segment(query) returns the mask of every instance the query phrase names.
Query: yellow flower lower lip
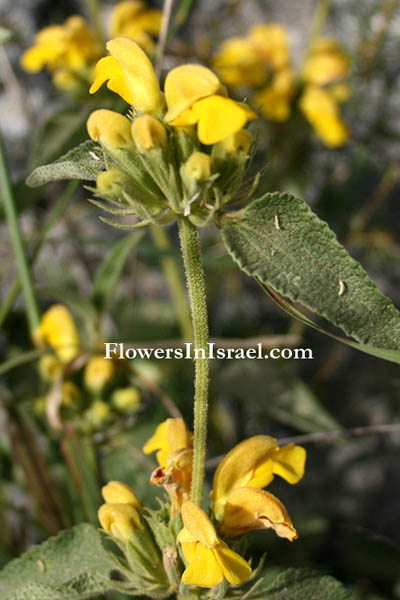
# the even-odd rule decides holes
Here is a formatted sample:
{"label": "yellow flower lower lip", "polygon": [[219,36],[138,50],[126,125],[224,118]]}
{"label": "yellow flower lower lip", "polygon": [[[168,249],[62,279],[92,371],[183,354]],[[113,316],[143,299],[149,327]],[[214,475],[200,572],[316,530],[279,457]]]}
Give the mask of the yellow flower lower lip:
{"label": "yellow flower lower lip", "polygon": [[183,552],[188,564],[182,576],[182,581],[187,584],[203,587],[213,587],[222,582],[224,578],[233,585],[237,585],[247,580],[251,573],[251,568],[245,560],[238,554],[230,549],[217,535],[215,529],[210,520],[203,510],[189,500],[182,505],[182,517],[184,524],[184,528],[179,534],[177,540],[181,543]]}
{"label": "yellow flower lower lip", "polygon": [[227,537],[234,537],[243,533],[254,530],[273,528],[278,536],[286,538],[292,541],[298,537],[289,515],[285,507],[275,496],[268,492],[255,488],[246,487],[235,489],[229,494],[225,508],[224,515],[220,530],[223,535]]}

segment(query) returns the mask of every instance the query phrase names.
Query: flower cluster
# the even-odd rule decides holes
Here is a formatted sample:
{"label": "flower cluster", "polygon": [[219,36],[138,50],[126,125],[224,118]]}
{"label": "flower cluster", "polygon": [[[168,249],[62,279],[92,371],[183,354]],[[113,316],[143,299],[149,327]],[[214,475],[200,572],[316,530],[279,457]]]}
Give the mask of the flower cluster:
{"label": "flower cluster", "polygon": [[297,75],[291,66],[289,48],[286,31],[278,24],[254,26],[245,37],[234,37],[223,42],[213,59],[214,68],[226,85],[235,90],[246,88],[252,89],[251,102],[256,108],[260,107],[261,112],[267,120],[282,122],[289,119],[296,103],[325,145],[329,147],[338,147],[348,140],[348,131],[340,115],[340,103],[348,99],[350,89],[342,81],[349,75],[350,62],[335,40],[328,38],[321,38],[312,45],[302,69]]}
{"label": "flower cluster", "polygon": [[[248,580],[252,572],[249,563],[227,544],[231,539],[251,531],[272,528],[279,537],[294,541],[298,536],[285,506],[272,494],[264,490],[277,475],[294,485],[303,477],[306,454],[304,449],[292,444],[279,448],[276,439],[265,435],[259,435],[245,440],[232,449],[221,461],[215,473],[211,495],[212,503],[209,514],[190,500],[190,488],[192,463],[192,436],[181,418],[170,418],[158,426],[157,430],[144,446],[143,451],[148,454],[156,450],[159,467],[151,474],[151,483],[164,486],[170,499],[170,509],[164,515],[164,522],[171,528],[175,542],[182,552],[183,566],[176,560],[174,564],[178,576],[184,584],[206,588],[217,586],[225,580],[232,585],[238,585]],[[104,530],[120,540],[130,540],[128,533],[134,537],[139,526],[138,511],[142,510],[151,528],[151,521],[155,518],[151,511],[140,507],[135,495],[131,496],[124,485],[112,482],[102,490],[106,503],[100,508],[99,518]],[[115,490],[120,490],[120,497],[110,493]],[[177,529],[177,522],[184,526]],[[167,549],[171,556],[171,545]],[[126,504],[132,506],[128,510]]]}
{"label": "flower cluster", "polygon": [[[36,347],[49,350],[40,357],[38,367],[40,376],[44,383],[52,387],[59,384],[60,400],[60,408],[64,410],[63,418],[83,418],[81,426],[97,429],[112,419],[113,413],[124,414],[137,411],[140,406],[140,391],[118,374],[113,360],[106,360],[102,354],[83,350],[77,327],[71,314],[63,304],[56,304],[49,308],[44,314],[34,335]],[[40,397],[36,403],[37,412],[42,413],[46,408],[46,398]],[[84,364],[81,376],[75,376],[81,369]],[[121,383],[127,383],[126,387],[121,387]]]}
{"label": "flower cluster", "polygon": [[[88,85],[93,79],[95,64],[104,52],[103,43],[98,32],[94,31],[81,15],[73,15],[60,25],[53,25],[46,27],[37,33],[33,46],[24,52],[21,58],[21,67],[29,73],[36,73],[45,68],[52,74],[54,86],[73,95],[86,94]],[[158,36],[161,25],[162,13],[158,10],[148,8],[146,4],[140,0],[125,0],[120,2],[112,9],[109,20],[109,32],[112,37],[125,36],[134,40],[149,53],[154,52],[155,47],[153,37]]]}
{"label": "flower cluster", "polygon": [[102,208],[116,215],[136,214],[144,220],[143,225],[152,222],[167,222],[177,215],[184,215],[197,225],[204,225],[224,206],[234,200],[237,196],[247,164],[252,144],[252,135],[243,128],[248,121],[256,118],[256,114],[246,105],[228,98],[225,89],[215,74],[204,66],[187,64],[174,68],[167,74],[163,94],[150,60],[140,47],[129,38],[120,37],[106,43],[110,54],[97,62],[95,79],[89,92],[94,93],[106,82],[109,89],[120,95],[132,108],[132,119],[109,110],[98,110],[90,115],[87,126],[90,137],[100,144],[106,158],[107,170],[98,176],[95,195],[108,201],[112,206],[94,201]]}

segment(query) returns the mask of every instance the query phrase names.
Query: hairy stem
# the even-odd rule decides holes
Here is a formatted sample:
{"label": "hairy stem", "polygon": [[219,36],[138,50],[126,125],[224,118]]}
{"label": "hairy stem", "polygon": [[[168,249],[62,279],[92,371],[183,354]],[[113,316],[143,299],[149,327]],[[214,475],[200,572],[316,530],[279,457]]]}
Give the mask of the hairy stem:
{"label": "hairy stem", "polygon": [[[184,286],[178,266],[173,257],[166,256],[161,258],[161,263],[164,273],[168,285],[183,338],[190,342],[193,338],[193,331],[191,319],[186,297]],[[156,225],[151,225],[150,230],[155,244],[158,249],[165,252],[171,249],[171,243],[165,230],[162,226]]]}
{"label": "hairy stem", "polygon": [[200,506],[202,502],[204,482],[207,428],[209,369],[207,355],[208,345],[208,318],[206,300],[204,274],[198,233],[196,228],[186,219],[182,217],[178,220],[182,252],[190,301],[193,328],[194,332],[195,366],[194,428],[194,443],[193,472],[191,494],[192,501]]}

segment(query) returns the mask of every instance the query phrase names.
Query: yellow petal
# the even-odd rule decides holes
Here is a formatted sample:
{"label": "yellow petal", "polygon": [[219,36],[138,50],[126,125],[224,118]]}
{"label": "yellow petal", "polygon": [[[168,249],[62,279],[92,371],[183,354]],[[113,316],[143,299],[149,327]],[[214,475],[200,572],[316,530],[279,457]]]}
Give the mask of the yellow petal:
{"label": "yellow petal", "polygon": [[105,109],[100,109],[91,113],[87,122],[87,130],[92,140],[99,142],[112,151],[116,151],[122,148],[128,147],[132,145],[131,126],[131,122],[124,115]]}
{"label": "yellow petal", "polygon": [[45,312],[40,322],[39,327],[34,336],[39,342],[42,341],[54,348],[59,359],[64,363],[71,361],[79,353],[80,342],[78,332],[74,321],[70,313],[65,306],[58,304],[53,306]]}
{"label": "yellow petal", "polygon": [[289,60],[289,51],[286,32],[280,25],[272,23],[265,25],[260,25],[256,26],[251,29],[248,37],[260,59],[264,61],[266,64],[274,69],[279,69],[285,66]]}
{"label": "yellow petal", "polygon": [[133,139],[139,151],[144,151],[156,148],[163,148],[167,143],[167,131],[160,121],[149,115],[143,115],[138,117],[133,121],[131,129]]}
{"label": "yellow petal", "polygon": [[164,117],[166,122],[171,122],[185,110],[189,108],[199,99],[215,94],[219,89],[221,85],[217,76],[208,68],[198,65],[187,64],[172,69],[167,75],[164,88],[168,111]]}
{"label": "yellow petal", "polygon": [[132,104],[134,100],[130,90],[124,81],[123,71],[118,61],[113,56],[106,56],[97,62],[95,70],[95,78],[89,90],[90,95],[94,93],[108,80],[109,80],[107,87],[120,95],[127,103]]}
{"label": "yellow petal", "polygon": [[182,576],[182,581],[188,585],[194,585],[202,587],[214,587],[223,581],[223,573],[219,562],[216,558],[212,549],[207,548],[201,544],[196,543],[193,559],[185,570]]}
{"label": "yellow petal", "polygon": [[145,9],[145,3],[139,0],[125,0],[127,1],[118,2],[111,12],[109,23],[111,37],[115,38],[122,35],[126,35],[126,26],[137,19],[138,15]]}
{"label": "yellow petal", "polygon": [[220,543],[213,551],[215,557],[221,568],[223,575],[231,585],[238,585],[246,581],[250,577],[252,570],[250,566],[245,559],[225,545],[226,544]]}
{"label": "yellow petal", "polygon": [[197,117],[193,109],[189,107],[189,109],[184,110],[181,114],[172,121],[171,120],[171,124],[175,127],[185,127],[196,124],[197,122]]}
{"label": "yellow petal", "polygon": [[241,152],[248,154],[252,145],[254,141],[253,135],[248,131],[243,129],[239,131],[226,138],[220,142],[220,147],[224,149],[226,153],[234,155]]}
{"label": "yellow petal", "polygon": [[101,525],[106,532],[124,541],[128,541],[132,535],[141,525],[139,513],[137,511],[134,507],[128,504],[106,503],[101,506],[98,512],[98,517]]}
{"label": "yellow petal", "polygon": [[151,114],[155,116],[159,115],[163,107],[163,99],[160,90],[158,80],[151,62],[139,45],[132,40],[122,37],[120,37],[107,42],[107,48],[112,56],[118,61],[122,69],[124,82],[129,90],[133,102],[131,102],[137,111],[147,114]]}
{"label": "yellow petal", "polygon": [[293,444],[290,444],[278,449],[280,450],[275,454],[273,464],[273,473],[281,477],[291,484],[295,484],[299,482],[304,475],[306,456],[306,452],[304,448]]}
{"label": "yellow petal", "polygon": [[349,60],[344,54],[323,53],[315,55],[311,55],[306,62],[303,73],[303,79],[308,83],[312,83],[318,85],[323,85],[344,77],[349,74],[350,64]]}
{"label": "yellow petal", "polygon": [[200,542],[206,546],[211,547],[218,543],[218,540],[214,526],[209,518],[203,510],[191,501],[187,501],[182,506],[182,517],[184,526],[193,539]]}
{"label": "yellow petal", "polygon": [[[176,537],[177,541],[183,545],[186,544],[188,545],[188,552],[190,551],[189,544],[194,544],[197,542],[185,527],[183,527]],[[185,555],[185,556],[189,562],[190,559]]]}
{"label": "yellow petal", "polygon": [[167,456],[172,452],[182,449],[190,448],[192,445],[192,435],[188,430],[185,423],[182,418],[169,418],[158,426],[154,434],[143,447],[143,451],[146,455],[156,450],[160,450],[157,454],[157,459],[160,465],[160,466],[167,467]]}
{"label": "yellow petal", "polygon": [[216,143],[222,140],[243,128],[247,121],[256,119],[257,115],[246,106],[231,99],[215,95],[197,101],[193,106],[193,110],[197,118],[198,124],[198,137],[201,143],[208,145]]}
{"label": "yellow petal", "polygon": [[229,86],[233,86],[248,85],[257,87],[265,81],[266,77],[266,72],[264,67],[252,45],[248,38],[238,37],[234,37],[225,41],[221,46],[214,58],[213,65],[215,69],[220,76],[222,81]]}
{"label": "yellow petal", "polygon": [[[168,420],[164,421],[164,422],[157,426],[156,430],[152,437],[146,442],[142,449],[145,454],[149,454],[158,449],[163,448],[169,448],[168,441]],[[166,466],[165,464],[160,466]]]}
{"label": "yellow petal", "polygon": [[293,526],[291,519],[285,507],[275,496],[268,492],[257,488],[244,487],[235,489],[229,494],[225,508],[224,516],[220,528],[222,535],[229,537],[233,537],[252,530],[265,529],[270,528],[274,529],[278,536],[286,538],[292,541],[297,538],[297,533]]}
{"label": "yellow petal", "polygon": [[214,476],[212,496],[213,500],[213,510],[218,520],[222,519],[225,504],[229,493],[235,488],[247,486],[258,469],[257,478],[260,487],[265,487],[273,478],[271,455],[275,454],[277,447],[277,439],[268,436],[260,435],[245,440],[236,446],[223,458],[216,471]]}
{"label": "yellow petal", "polygon": [[98,394],[114,376],[115,372],[113,361],[111,359],[107,359],[103,356],[94,356],[86,363],[84,373],[84,382],[86,387],[91,391]]}
{"label": "yellow petal", "polygon": [[46,48],[42,46],[33,46],[23,53],[20,63],[23,69],[28,72],[33,73],[37,73],[45,66],[48,61],[48,53]]}
{"label": "yellow petal", "polygon": [[128,504],[132,506],[137,509],[141,509],[141,505],[136,495],[131,488],[127,485],[121,482],[115,481],[110,481],[107,485],[103,486],[101,491],[104,499],[106,503],[113,503]]}
{"label": "yellow petal", "polygon": [[348,130],[344,122],[341,120],[339,112],[339,105],[332,95],[327,91],[319,87],[310,85],[306,87],[299,101],[299,105],[305,116],[315,129],[317,133],[327,147],[337,147],[343,145],[348,139]]}
{"label": "yellow petal", "polygon": [[199,181],[206,179],[210,177],[212,169],[212,158],[210,155],[200,152],[193,152],[183,166],[183,172],[185,176],[189,179],[194,179]]}

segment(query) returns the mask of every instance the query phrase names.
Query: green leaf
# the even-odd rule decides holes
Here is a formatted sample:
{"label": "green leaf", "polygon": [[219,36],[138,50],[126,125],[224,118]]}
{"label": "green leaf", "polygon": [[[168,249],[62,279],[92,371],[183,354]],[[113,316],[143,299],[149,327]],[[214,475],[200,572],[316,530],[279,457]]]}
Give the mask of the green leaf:
{"label": "green leaf", "polygon": [[329,227],[312,212],[305,202],[289,194],[273,193],[256,200],[242,210],[225,214],[220,220],[223,239],[232,257],[245,272],[292,300],[300,303],[328,320],[358,341],[381,349],[400,350],[400,312],[393,306],[392,302],[379,291],[358,262],[351,258]]}
{"label": "green leaf", "polygon": [[132,250],[140,241],[145,233],[138,232],[136,233],[127,235],[117,242],[107,255],[104,261],[100,266],[95,277],[93,287],[93,297],[96,307],[101,311],[107,308],[114,294],[115,288],[122,273],[125,264]]}
{"label": "green leaf", "polygon": [[67,179],[82,179],[95,181],[99,173],[104,170],[104,163],[103,158],[96,144],[91,141],[86,141],[68,152],[56,161],[50,164],[38,167],[30,174],[25,183],[31,187],[37,187],[53,181]]}
{"label": "green leaf", "polygon": [[334,334],[324,329],[303,314],[268,286],[259,281],[257,281],[270,298],[275,302],[277,306],[283,309],[288,315],[302,323],[332,338],[353,348],[373,356],[386,360],[400,364],[400,351],[386,349],[358,343]]}
{"label": "green leaf", "polygon": [[307,569],[288,569],[279,575],[274,579],[273,583],[263,590],[257,589],[257,591],[251,592],[246,598],[257,598],[261,600],[352,600],[353,596],[339,581],[330,576],[323,576],[318,572]]}
{"label": "green leaf", "polygon": [[51,115],[40,127],[34,139],[30,152],[30,156],[28,164],[28,172],[39,166],[53,162],[57,157],[62,155],[79,144],[84,142],[88,137],[86,127],[86,122],[92,110],[97,107],[87,104],[80,106],[73,104]]}
{"label": "green leaf", "polygon": [[113,589],[114,585],[110,573],[116,569],[115,565],[103,546],[101,535],[93,526],[86,524],[81,524],[69,530],[64,531],[9,563],[0,573],[0,597],[4,600],[75,600],[89,598]]}

